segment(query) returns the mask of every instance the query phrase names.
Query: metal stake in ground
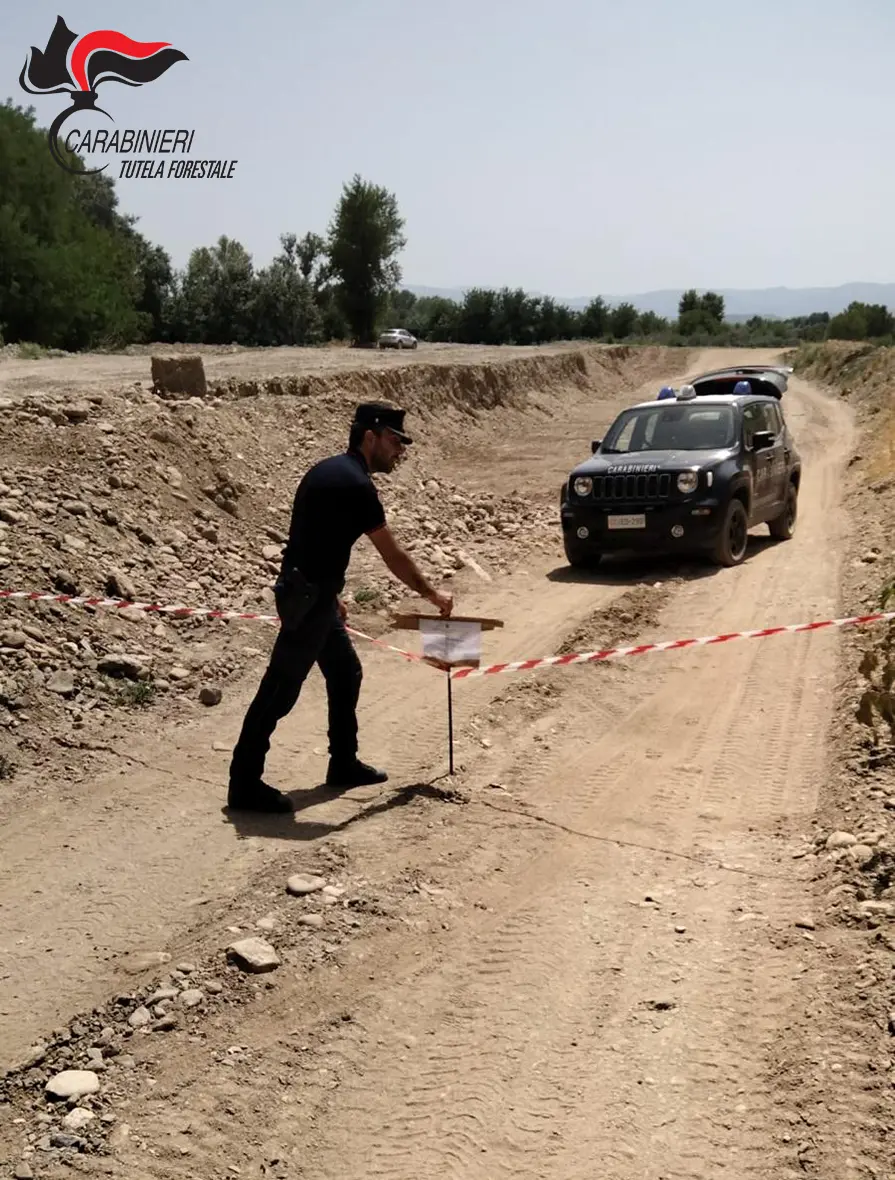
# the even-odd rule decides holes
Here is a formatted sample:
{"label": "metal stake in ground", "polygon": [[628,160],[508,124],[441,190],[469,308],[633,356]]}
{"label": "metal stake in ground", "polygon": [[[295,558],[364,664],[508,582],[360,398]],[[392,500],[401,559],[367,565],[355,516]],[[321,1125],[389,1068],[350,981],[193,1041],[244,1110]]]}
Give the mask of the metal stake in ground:
{"label": "metal stake in ground", "polygon": [[478,668],[481,662],[481,632],[505,625],[501,620],[468,616],[457,616],[445,618],[419,614],[400,614],[394,616],[394,624],[398,629],[419,630],[423,638],[423,660],[445,671],[447,682],[449,774],[454,775],[454,730],[453,719],[452,670],[459,667]]}
{"label": "metal stake in ground", "polygon": [[449,775],[453,777],[454,771],[453,744],[453,717],[452,694],[452,680],[449,668],[446,672],[448,703],[448,730],[449,752]]}

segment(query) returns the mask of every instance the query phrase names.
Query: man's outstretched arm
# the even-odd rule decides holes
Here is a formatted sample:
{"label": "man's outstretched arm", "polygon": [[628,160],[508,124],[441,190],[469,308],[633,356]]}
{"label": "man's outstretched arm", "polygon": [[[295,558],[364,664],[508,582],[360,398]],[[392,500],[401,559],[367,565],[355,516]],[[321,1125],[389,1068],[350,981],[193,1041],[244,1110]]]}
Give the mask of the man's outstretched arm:
{"label": "man's outstretched arm", "polygon": [[382,557],[389,570],[412,590],[438,607],[442,616],[450,615],[453,605],[453,595],[441,593],[428,581],[407,552],[400,546],[387,525],[382,525],[367,534]]}

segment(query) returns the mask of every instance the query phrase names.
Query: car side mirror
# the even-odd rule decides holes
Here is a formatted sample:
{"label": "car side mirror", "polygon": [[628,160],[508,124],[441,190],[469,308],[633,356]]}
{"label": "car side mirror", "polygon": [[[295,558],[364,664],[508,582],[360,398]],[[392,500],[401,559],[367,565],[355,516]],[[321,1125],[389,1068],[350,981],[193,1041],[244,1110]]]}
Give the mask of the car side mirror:
{"label": "car side mirror", "polygon": [[767,449],[773,445],[775,440],[775,435],[769,431],[756,431],[753,435],[753,446],[756,451]]}
{"label": "car side mirror", "polygon": [[592,454],[596,453],[600,446],[602,441],[601,439],[591,441],[591,450]]}

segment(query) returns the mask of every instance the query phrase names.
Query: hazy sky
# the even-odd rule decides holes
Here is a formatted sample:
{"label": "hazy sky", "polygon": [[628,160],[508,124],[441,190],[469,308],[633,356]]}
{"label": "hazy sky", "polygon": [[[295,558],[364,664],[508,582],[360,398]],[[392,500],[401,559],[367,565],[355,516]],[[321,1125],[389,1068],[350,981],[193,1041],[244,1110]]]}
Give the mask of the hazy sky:
{"label": "hazy sky", "polygon": [[34,106],[42,127],[68,102],[64,95],[29,97],[17,83],[30,44],[43,49],[59,13],[76,34],[109,27],[142,41],[170,41],[189,56],[151,85],[135,89],[112,82],[100,86],[101,103],[121,127],[196,129],[192,155],[239,160],[232,180],[117,180],[122,208],[139,216],[139,227],[183,266],[191,249],[225,234],[241,240],[261,267],[278,251],[281,232],[325,231],[344,183],[356,172],[396,193],[409,245],[400,257],[405,283],[445,287],[518,285],[562,297],[637,292],[660,287],[800,286],[895,280],[895,132],[895,4],[890,0],[643,0],[629,5],[617,0],[452,0],[448,5],[407,0],[156,0],[152,5],[128,0],[32,0],[3,6],[0,98]]}

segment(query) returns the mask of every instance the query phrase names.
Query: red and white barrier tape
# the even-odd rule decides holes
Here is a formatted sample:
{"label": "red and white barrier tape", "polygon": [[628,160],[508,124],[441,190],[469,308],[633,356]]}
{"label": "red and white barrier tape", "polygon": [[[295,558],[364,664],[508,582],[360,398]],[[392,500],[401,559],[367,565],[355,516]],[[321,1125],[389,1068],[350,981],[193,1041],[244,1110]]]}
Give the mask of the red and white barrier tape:
{"label": "red and white barrier tape", "polygon": [[[0,590],[0,600],[17,599],[32,601],[49,601],[72,606],[111,607],[121,610],[138,610],[148,613],[173,615],[179,618],[201,616],[224,620],[239,619],[273,623],[279,625],[279,616],[248,612],[226,611],[213,609],[135,602],[123,599],[65,595],[40,592]],[[422,656],[383,642],[347,626],[349,633],[410,660],[428,663]]]}
{"label": "red and white barrier tape", "polygon": [[[768,637],[786,633],[811,632],[834,627],[857,626],[895,620],[895,611],[813,622],[742,631],[710,636],[620,647],[585,653],[574,653],[470,668],[466,667],[456,668],[449,672],[452,680],[509,672],[524,671],[547,666],[565,666],[602,661],[662,651],[679,650],[691,647],[713,645],[739,639]],[[122,599],[64,595],[41,592],[0,590],[0,600],[50,601],[73,606],[113,607],[119,610],[134,610],[180,617],[202,616],[224,620],[239,619],[279,624],[279,616],[254,613],[136,602]],[[393,652],[409,660],[432,665],[432,661],[423,656],[384,642],[347,626],[348,632],[376,646]]]}
{"label": "red and white barrier tape", "polygon": [[678,650],[694,646],[712,645],[743,638],[761,638],[787,633],[815,631],[827,628],[866,624],[895,620],[895,611],[846,618],[744,631],[691,639],[684,639],[608,649],[589,653],[575,653],[510,663],[503,663],[475,668],[459,668],[452,671],[451,676],[456,679],[515,671],[524,671],[543,666],[561,666],[600,661],[661,651]]}

